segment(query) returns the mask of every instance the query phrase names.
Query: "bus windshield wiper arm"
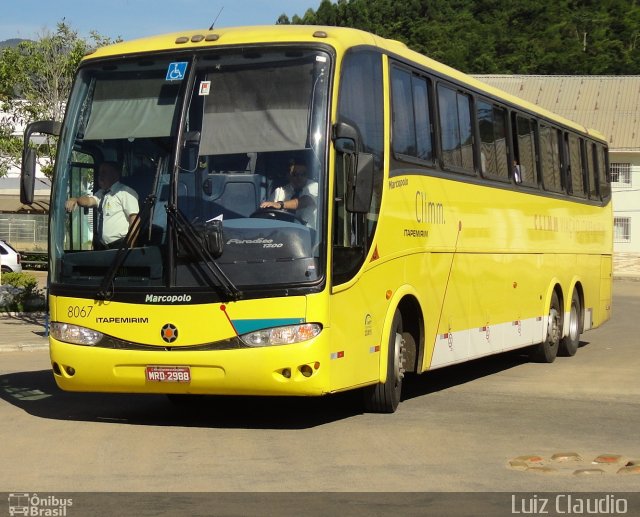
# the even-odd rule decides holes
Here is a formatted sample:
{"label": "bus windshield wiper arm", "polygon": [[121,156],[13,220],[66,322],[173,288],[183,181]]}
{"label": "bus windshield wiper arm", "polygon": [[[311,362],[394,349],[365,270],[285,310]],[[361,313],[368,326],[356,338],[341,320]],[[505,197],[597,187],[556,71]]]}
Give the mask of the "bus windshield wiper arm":
{"label": "bus windshield wiper arm", "polygon": [[165,208],[168,215],[174,223],[185,241],[190,250],[199,260],[203,262],[217,283],[211,286],[219,288],[228,301],[236,301],[242,297],[242,293],[227,276],[211,255],[208,249],[199,241],[197,233],[193,226],[174,205],[170,205]]}
{"label": "bus windshield wiper arm", "polygon": [[155,204],[156,198],[155,194],[150,194],[146,199],[142,210],[135,218],[129,229],[128,233],[118,248],[114,259],[106,273],[96,294],[96,299],[101,300],[106,300],[110,299],[113,293],[113,283],[119,269],[124,262],[131,248],[129,243],[134,237],[133,233],[136,232],[140,233],[149,220],[152,208]]}
{"label": "bus windshield wiper arm", "polygon": [[138,213],[133,222],[130,226],[123,243],[119,246],[114,260],[104,277],[95,298],[102,300],[106,300],[110,298],[113,293],[113,282],[118,270],[123,263],[130,249],[129,243],[134,237],[134,231],[139,236],[143,232],[145,227],[149,226],[149,239],[151,236],[151,225],[149,224],[153,216],[153,211],[157,198],[156,193],[164,160],[160,159],[157,165],[151,192],[146,198],[142,211]]}

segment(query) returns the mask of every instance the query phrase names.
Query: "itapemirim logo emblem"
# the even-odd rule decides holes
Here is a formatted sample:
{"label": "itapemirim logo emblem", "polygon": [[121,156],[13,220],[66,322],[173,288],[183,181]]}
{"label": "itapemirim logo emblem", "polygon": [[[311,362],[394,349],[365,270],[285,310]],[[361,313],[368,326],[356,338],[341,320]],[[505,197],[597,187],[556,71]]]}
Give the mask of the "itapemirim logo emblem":
{"label": "itapemirim logo emblem", "polygon": [[164,341],[168,343],[172,343],[177,339],[178,335],[178,330],[176,326],[170,323],[167,323],[162,327],[161,332],[161,336]]}
{"label": "itapemirim logo emblem", "polygon": [[67,509],[73,505],[72,498],[60,498],[54,495],[40,496],[36,493],[31,494],[27,493],[16,493],[8,494],[9,514],[11,517],[15,516],[44,517],[63,517],[67,516]]}

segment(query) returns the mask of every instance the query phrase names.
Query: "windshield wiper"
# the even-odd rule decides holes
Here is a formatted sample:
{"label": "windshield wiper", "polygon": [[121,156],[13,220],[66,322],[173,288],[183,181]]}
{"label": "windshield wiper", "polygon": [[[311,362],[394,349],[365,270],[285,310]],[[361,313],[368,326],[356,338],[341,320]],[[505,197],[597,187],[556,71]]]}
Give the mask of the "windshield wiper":
{"label": "windshield wiper", "polygon": [[174,223],[180,235],[184,240],[192,254],[203,263],[216,281],[216,283],[210,285],[219,289],[226,298],[225,301],[236,301],[242,297],[242,293],[228,277],[217,263],[211,253],[209,247],[201,241],[195,228],[176,207],[172,204],[166,207],[167,215]]}
{"label": "windshield wiper", "polygon": [[113,294],[113,282],[118,270],[124,262],[130,250],[129,242],[134,238],[134,232],[137,232],[137,238],[141,235],[147,225],[149,228],[149,239],[151,236],[151,222],[155,205],[157,198],[156,194],[162,168],[164,164],[164,159],[160,158],[156,167],[152,188],[149,195],[147,196],[142,210],[136,216],[133,222],[130,226],[126,236],[122,243],[118,248],[114,260],[105,275],[96,295],[96,299],[101,300],[109,300]]}
{"label": "windshield wiper", "polygon": [[118,271],[124,262],[131,249],[129,243],[134,237],[134,231],[141,235],[142,229],[149,223],[153,205],[155,207],[156,198],[155,194],[149,194],[146,199],[142,210],[135,218],[128,231],[126,236],[118,248],[114,259],[106,273],[96,294],[96,299],[101,300],[109,300],[113,294],[113,283]]}

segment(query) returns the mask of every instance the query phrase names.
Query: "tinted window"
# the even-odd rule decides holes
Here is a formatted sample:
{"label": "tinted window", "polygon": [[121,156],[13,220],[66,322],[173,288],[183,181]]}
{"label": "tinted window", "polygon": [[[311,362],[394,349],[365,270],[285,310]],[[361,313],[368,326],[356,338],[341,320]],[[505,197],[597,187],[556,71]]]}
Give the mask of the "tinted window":
{"label": "tinted window", "polygon": [[587,145],[587,150],[586,154],[587,158],[587,165],[589,181],[589,199],[599,199],[598,190],[597,172],[595,155],[596,149],[595,144],[588,142]]}
{"label": "tinted window", "polygon": [[393,144],[394,153],[417,158],[424,161],[433,162],[431,119],[429,109],[429,84],[426,78],[415,75],[405,70],[394,68],[392,74]]}
{"label": "tinted window", "polygon": [[521,176],[522,183],[532,185],[537,184],[537,168],[535,144],[535,123],[530,119],[516,114],[514,127],[515,135],[514,134],[515,157]]}
{"label": "tinted window", "polygon": [[596,146],[596,154],[598,173],[598,179],[600,195],[603,200],[607,199],[611,196],[610,180],[610,176],[607,169],[607,161],[604,146],[598,144]]}
{"label": "tinted window", "polygon": [[431,88],[430,83],[426,78],[415,76],[412,77],[414,108],[416,127],[416,137],[417,157],[422,160],[426,161],[433,162],[432,126],[429,105],[430,90]]}
{"label": "tinted window", "polygon": [[572,194],[580,197],[585,197],[584,172],[584,166],[582,156],[583,141],[574,135],[569,135],[569,165],[570,169],[571,191]]}
{"label": "tinted window", "polygon": [[505,114],[505,110],[501,108],[482,101],[478,102],[477,112],[480,136],[481,168],[483,175],[495,176],[508,180],[507,152]]}
{"label": "tinted window", "polygon": [[544,188],[549,191],[562,192],[561,171],[561,166],[559,148],[559,135],[557,130],[548,126],[540,125],[540,147],[542,170]]}
{"label": "tinted window", "polygon": [[470,96],[441,85],[438,90],[438,101],[440,113],[441,142],[444,165],[448,167],[473,171],[473,156],[471,122]]}
{"label": "tinted window", "polygon": [[392,96],[393,118],[393,148],[394,152],[399,154],[413,156],[417,155],[416,140],[416,132],[413,105],[413,98],[411,84],[411,74],[404,70],[394,69],[392,73]]}

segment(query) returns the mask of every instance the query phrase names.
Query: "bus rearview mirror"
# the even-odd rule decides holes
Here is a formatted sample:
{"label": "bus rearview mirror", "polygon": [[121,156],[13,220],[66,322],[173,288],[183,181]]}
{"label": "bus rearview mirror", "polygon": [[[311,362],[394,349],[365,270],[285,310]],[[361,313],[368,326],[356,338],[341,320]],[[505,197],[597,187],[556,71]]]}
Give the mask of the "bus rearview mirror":
{"label": "bus rearview mirror", "polygon": [[32,148],[25,149],[21,167],[20,190],[20,201],[22,204],[31,205],[34,199],[35,175],[36,161],[36,151]]}
{"label": "bus rearview mirror", "polygon": [[351,155],[345,155],[347,167],[346,211],[354,213],[366,213],[369,211],[373,190],[373,182],[374,164],[373,155],[369,153],[355,153]]}

